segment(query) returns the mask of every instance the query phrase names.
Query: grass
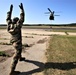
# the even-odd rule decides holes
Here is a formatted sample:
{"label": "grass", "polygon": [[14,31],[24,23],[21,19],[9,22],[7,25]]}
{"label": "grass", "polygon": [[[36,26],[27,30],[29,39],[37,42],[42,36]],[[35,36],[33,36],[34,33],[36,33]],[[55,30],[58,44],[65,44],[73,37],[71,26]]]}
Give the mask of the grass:
{"label": "grass", "polygon": [[11,45],[11,43],[0,42],[0,45]]}
{"label": "grass", "polygon": [[26,47],[30,47],[28,44],[24,44],[21,46]]}
{"label": "grass", "polygon": [[0,51],[0,56],[8,57],[10,56],[3,51]]}
{"label": "grass", "polygon": [[[58,32],[76,32],[76,30],[74,29],[70,30],[72,29],[69,28],[75,28],[75,26],[69,27],[71,26],[47,26],[47,23],[46,25],[38,26],[23,26],[23,28],[24,28],[28,29],[26,28],[32,29],[30,28],[37,29],[42,29],[40,28],[44,29],[48,29],[46,30],[51,29],[51,31]],[[0,29],[7,29],[7,26],[0,26]],[[70,29],[52,29],[54,28],[68,28]]]}
{"label": "grass", "polygon": [[7,38],[0,38],[0,40],[10,40]]}
{"label": "grass", "polygon": [[47,61],[47,63],[45,63],[45,68],[44,75],[76,75],[76,61],[75,63],[76,59],[76,36],[62,36],[58,35],[60,36],[53,36],[51,37],[49,42],[49,46],[46,53]]}
{"label": "grass", "polygon": [[69,35],[68,32],[65,32],[66,35]]}
{"label": "grass", "polygon": [[[11,45],[13,44],[9,43],[0,42],[0,45]],[[31,47],[27,44],[22,44],[23,47]]]}
{"label": "grass", "polygon": [[69,29],[65,30],[66,29],[62,30],[55,30],[53,29],[54,32],[74,32],[75,34],[76,30],[67,30]]}

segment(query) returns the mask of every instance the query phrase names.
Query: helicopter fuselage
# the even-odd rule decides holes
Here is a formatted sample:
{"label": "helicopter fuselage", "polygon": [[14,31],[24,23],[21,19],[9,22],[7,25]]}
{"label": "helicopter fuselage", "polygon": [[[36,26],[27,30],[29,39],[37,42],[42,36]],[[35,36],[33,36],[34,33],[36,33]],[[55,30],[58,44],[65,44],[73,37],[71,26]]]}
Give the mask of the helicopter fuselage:
{"label": "helicopter fuselage", "polygon": [[54,20],[54,16],[52,15],[50,15],[49,19],[52,20]]}

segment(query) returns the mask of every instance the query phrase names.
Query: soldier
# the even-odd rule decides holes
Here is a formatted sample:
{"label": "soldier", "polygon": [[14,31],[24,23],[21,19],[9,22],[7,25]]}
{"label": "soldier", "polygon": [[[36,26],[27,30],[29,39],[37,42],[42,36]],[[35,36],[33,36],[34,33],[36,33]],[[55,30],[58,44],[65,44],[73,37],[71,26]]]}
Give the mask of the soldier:
{"label": "soldier", "polygon": [[11,11],[7,12],[7,20],[6,18],[7,24],[7,31],[11,34],[11,38],[10,42],[14,47],[16,52],[15,53],[12,64],[11,69],[10,75],[14,75],[12,74],[16,72],[17,71],[14,71],[18,62],[19,59],[20,61],[25,59],[26,58],[22,58],[21,54],[22,50],[22,40],[21,31],[22,25],[24,21],[24,16],[25,16],[22,2],[19,6],[21,10],[20,19],[17,17],[13,18],[13,20],[11,19],[12,9],[13,11],[13,6],[11,3],[10,10]]}

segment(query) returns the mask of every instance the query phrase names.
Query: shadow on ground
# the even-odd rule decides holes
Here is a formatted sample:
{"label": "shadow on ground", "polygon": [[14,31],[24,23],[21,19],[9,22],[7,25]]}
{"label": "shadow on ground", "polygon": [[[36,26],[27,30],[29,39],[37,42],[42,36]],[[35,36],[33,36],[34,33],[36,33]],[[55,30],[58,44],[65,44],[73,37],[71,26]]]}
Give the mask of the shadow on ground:
{"label": "shadow on ground", "polygon": [[35,73],[44,71],[46,69],[50,69],[48,68],[52,69],[50,68],[54,69],[67,70],[75,69],[76,67],[76,62],[66,62],[62,63],[56,62],[51,62],[43,63],[38,61],[30,60],[24,60],[24,62],[32,63],[33,64],[39,67],[40,68],[35,69],[25,72],[21,72],[20,75],[31,75]]}

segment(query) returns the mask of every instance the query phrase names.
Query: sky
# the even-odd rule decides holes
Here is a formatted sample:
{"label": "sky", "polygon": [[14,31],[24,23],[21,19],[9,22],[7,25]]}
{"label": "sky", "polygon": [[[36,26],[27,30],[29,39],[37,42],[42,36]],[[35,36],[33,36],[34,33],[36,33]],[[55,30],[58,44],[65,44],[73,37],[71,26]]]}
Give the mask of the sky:
{"label": "sky", "polygon": [[[11,4],[13,4],[13,5],[12,20],[14,16],[15,17],[20,17],[20,9],[19,7],[20,3],[23,3],[25,14],[25,20],[24,24],[65,24],[72,23],[76,23],[76,0],[0,0],[0,24],[6,24],[6,19],[7,13],[9,10]],[[49,8],[53,11],[58,12],[60,13],[55,13],[55,15],[61,15],[59,16],[55,16],[55,20],[53,21],[49,20],[49,15],[51,14],[47,14],[46,16],[45,12],[48,12],[48,9],[46,8]]]}

